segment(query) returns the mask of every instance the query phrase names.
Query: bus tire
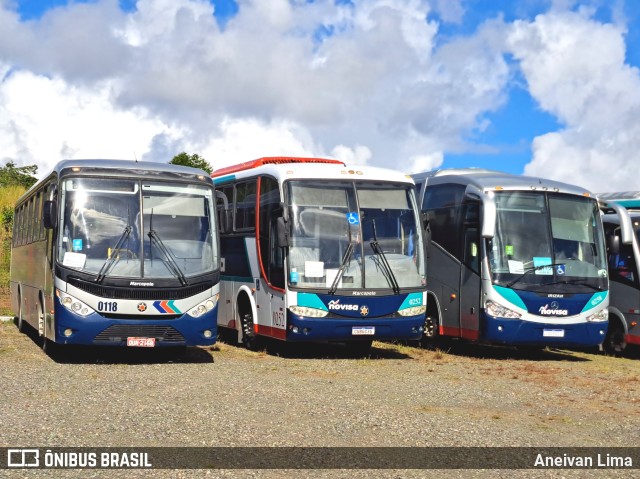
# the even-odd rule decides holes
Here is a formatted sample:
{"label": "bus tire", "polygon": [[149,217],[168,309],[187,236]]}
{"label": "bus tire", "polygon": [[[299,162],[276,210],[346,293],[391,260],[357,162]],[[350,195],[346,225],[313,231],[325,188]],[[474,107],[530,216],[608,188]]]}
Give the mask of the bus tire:
{"label": "bus tire", "polygon": [[627,345],[625,339],[625,330],[621,320],[616,316],[611,316],[610,319],[606,336],[603,345],[604,353],[615,356],[619,356],[623,354]]}
{"label": "bus tire", "polygon": [[252,312],[242,312],[240,318],[241,316],[241,323],[243,338],[243,343],[247,349],[253,351],[257,351],[261,349],[263,345],[261,339],[255,332],[253,317]]}
{"label": "bus tire", "polygon": [[23,306],[22,301],[21,292],[22,291],[18,290],[18,305],[17,326],[18,330],[22,333],[26,333],[26,328],[27,324],[23,317]]}

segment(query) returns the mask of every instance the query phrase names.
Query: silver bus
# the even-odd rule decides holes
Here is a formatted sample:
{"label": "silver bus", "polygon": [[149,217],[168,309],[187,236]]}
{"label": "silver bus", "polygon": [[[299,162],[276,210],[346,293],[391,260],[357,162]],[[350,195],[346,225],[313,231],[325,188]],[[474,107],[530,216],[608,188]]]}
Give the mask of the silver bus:
{"label": "silver bus", "polygon": [[608,248],[608,259],[610,283],[609,330],[603,346],[606,352],[613,354],[622,354],[629,345],[640,346],[640,284],[638,276],[640,269],[640,192],[600,193],[597,198],[601,201],[603,213],[602,217]]}
{"label": "silver bus", "polygon": [[426,217],[430,236],[427,240],[428,284],[426,338],[441,336],[501,344],[539,347],[563,345],[586,347],[601,345],[607,330],[608,280],[604,238],[597,201],[585,189],[545,179],[512,175],[494,171],[473,169],[439,170],[414,175],[422,210]]}

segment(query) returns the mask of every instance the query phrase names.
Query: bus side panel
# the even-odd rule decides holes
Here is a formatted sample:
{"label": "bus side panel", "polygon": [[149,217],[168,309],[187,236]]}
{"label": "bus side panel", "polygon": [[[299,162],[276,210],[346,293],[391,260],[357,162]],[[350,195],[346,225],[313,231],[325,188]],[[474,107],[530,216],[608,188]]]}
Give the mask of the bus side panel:
{"label": "bus side panel", "polygon": [[610,283],[610,304],[624,314],[625,328],[627,332],[625,339],[628,344],[640,345],[640,291],[633,285],[611,280]]}
{"label": "bus side panel", "polygon": [[439,334],[449,336],[460,337],[460,306],[459,299],[460,295],[459,287],[461,276],[461,263],[455,259],[444,251],[445,250],[431,242],[430,249],[428,271],[428,287],[438,298],[441,309],[440,313],[441,317],[441,322],[439,325]]}
{"label": "bus side panel", "polygon": [[[37,330],[38,326],[37,307],[41,295],[45,297],[45,283],[47,275],[52,276],[46,260],[46,241],[38,241],[29,244],[16,247],[12,249],[11,262],[11,283],[12,307],[16,316],[17,316],[22,306],[22,315],[24,320]],[[20,288],[21,304],[18,304],[18,290]]]}

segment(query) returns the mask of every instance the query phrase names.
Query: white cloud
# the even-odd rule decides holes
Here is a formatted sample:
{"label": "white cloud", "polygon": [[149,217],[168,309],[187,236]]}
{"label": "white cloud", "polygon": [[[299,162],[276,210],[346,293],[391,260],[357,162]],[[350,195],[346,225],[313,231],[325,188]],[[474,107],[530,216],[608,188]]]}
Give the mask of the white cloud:
{"label": "white cloud", "polygon": [[[370,0],[337,6],[333,0],[265,2],[261,0],[242,0],[238,14],[220,31],[210,3],[204,0],[139,0],[133,13],[120,12],[117,0],[100,0],[87,3],[74,3],[48,12],[40,19],[23,23],[7,6],[0,6],[0,58],[13,72],[0,81],[3,113],[12,126],[0,129],[0,139],[5,157],[20,164],[31,161],[52,163],[62,156],[117,156],[167,160],[181,151],[199,154],[215,164],[241,161],[259,156],[287,154],[322,156],[328,153],[352,162],[403,169],[413,164],[433,164],[416,158],[438,158],[444,151],[463,148],[467,133],[484,128],[484,114],[500,107],[509,75],[500,40],[506,25],[494,21],[472,36],[451,40],[436,50],[437,23],[426,21],[431,7],[427,0]],[[45,92],[37,109],[24,98],[32,87]]]}
{"label": "white cloud", "polygon": [[13,72],[0,85],[0,149],[4,161],[11,160],[20,165],[39,164],[39,174],[44,175],[58,161],[65,158],[124,158],[131,159],[146,152],[154,134],[171,131],[169,127],[156,120],[147,119],[144,112],[135,110],[121,111],[115,109],[109,96],[110,88],[107,83],[91,90],[70,86],[58,79],[50,79],[27,72]]}
{"label": "white cloud", "polygon": [[564,125],[564,129],[537,137],[533,143],[533,160],[525,169],[526,174],[550,177],[582,185],[594,191],[638,189],[635,177],[637,173],[636,158],[640,145],[640,77],[638,69],[625,64],[625,27],[600,23],[590,18],[586,11],[553,13],[538,16],[533,23],[515,22],[509,38],[510,47],[519,60],[531,93],[543,109],[555,115]]}

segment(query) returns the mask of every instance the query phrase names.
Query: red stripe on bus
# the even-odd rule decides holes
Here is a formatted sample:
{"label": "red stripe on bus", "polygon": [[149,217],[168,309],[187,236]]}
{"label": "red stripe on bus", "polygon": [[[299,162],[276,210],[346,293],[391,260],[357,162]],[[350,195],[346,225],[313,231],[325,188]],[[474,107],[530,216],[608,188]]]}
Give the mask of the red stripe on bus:
{"label": "red stripe on bus", "polygon": [[440,335],[447,336],[460,337],[460,329],[458,328],[444,326],[440,325],[439,332]]}
{"label": "red stripe on bus", "polygon": [[632,334],[626,334],[625,337],[625,341],[629,344],[633,344],[640,345],[640,336],[630,335]]}
{"label": "red stripe on bus", "polygon": [[255,324],[254,327],[254,331],[258,334],[275,338],[285,340],[286,338],[286,330],[272,327],[271,326],[267,326]]}
{"label": "red stripe on bus", "polygon": [[478,340],[479,338],[479,331],[477,330],[461,329],[461,337],[465,339],[472,340]]}

